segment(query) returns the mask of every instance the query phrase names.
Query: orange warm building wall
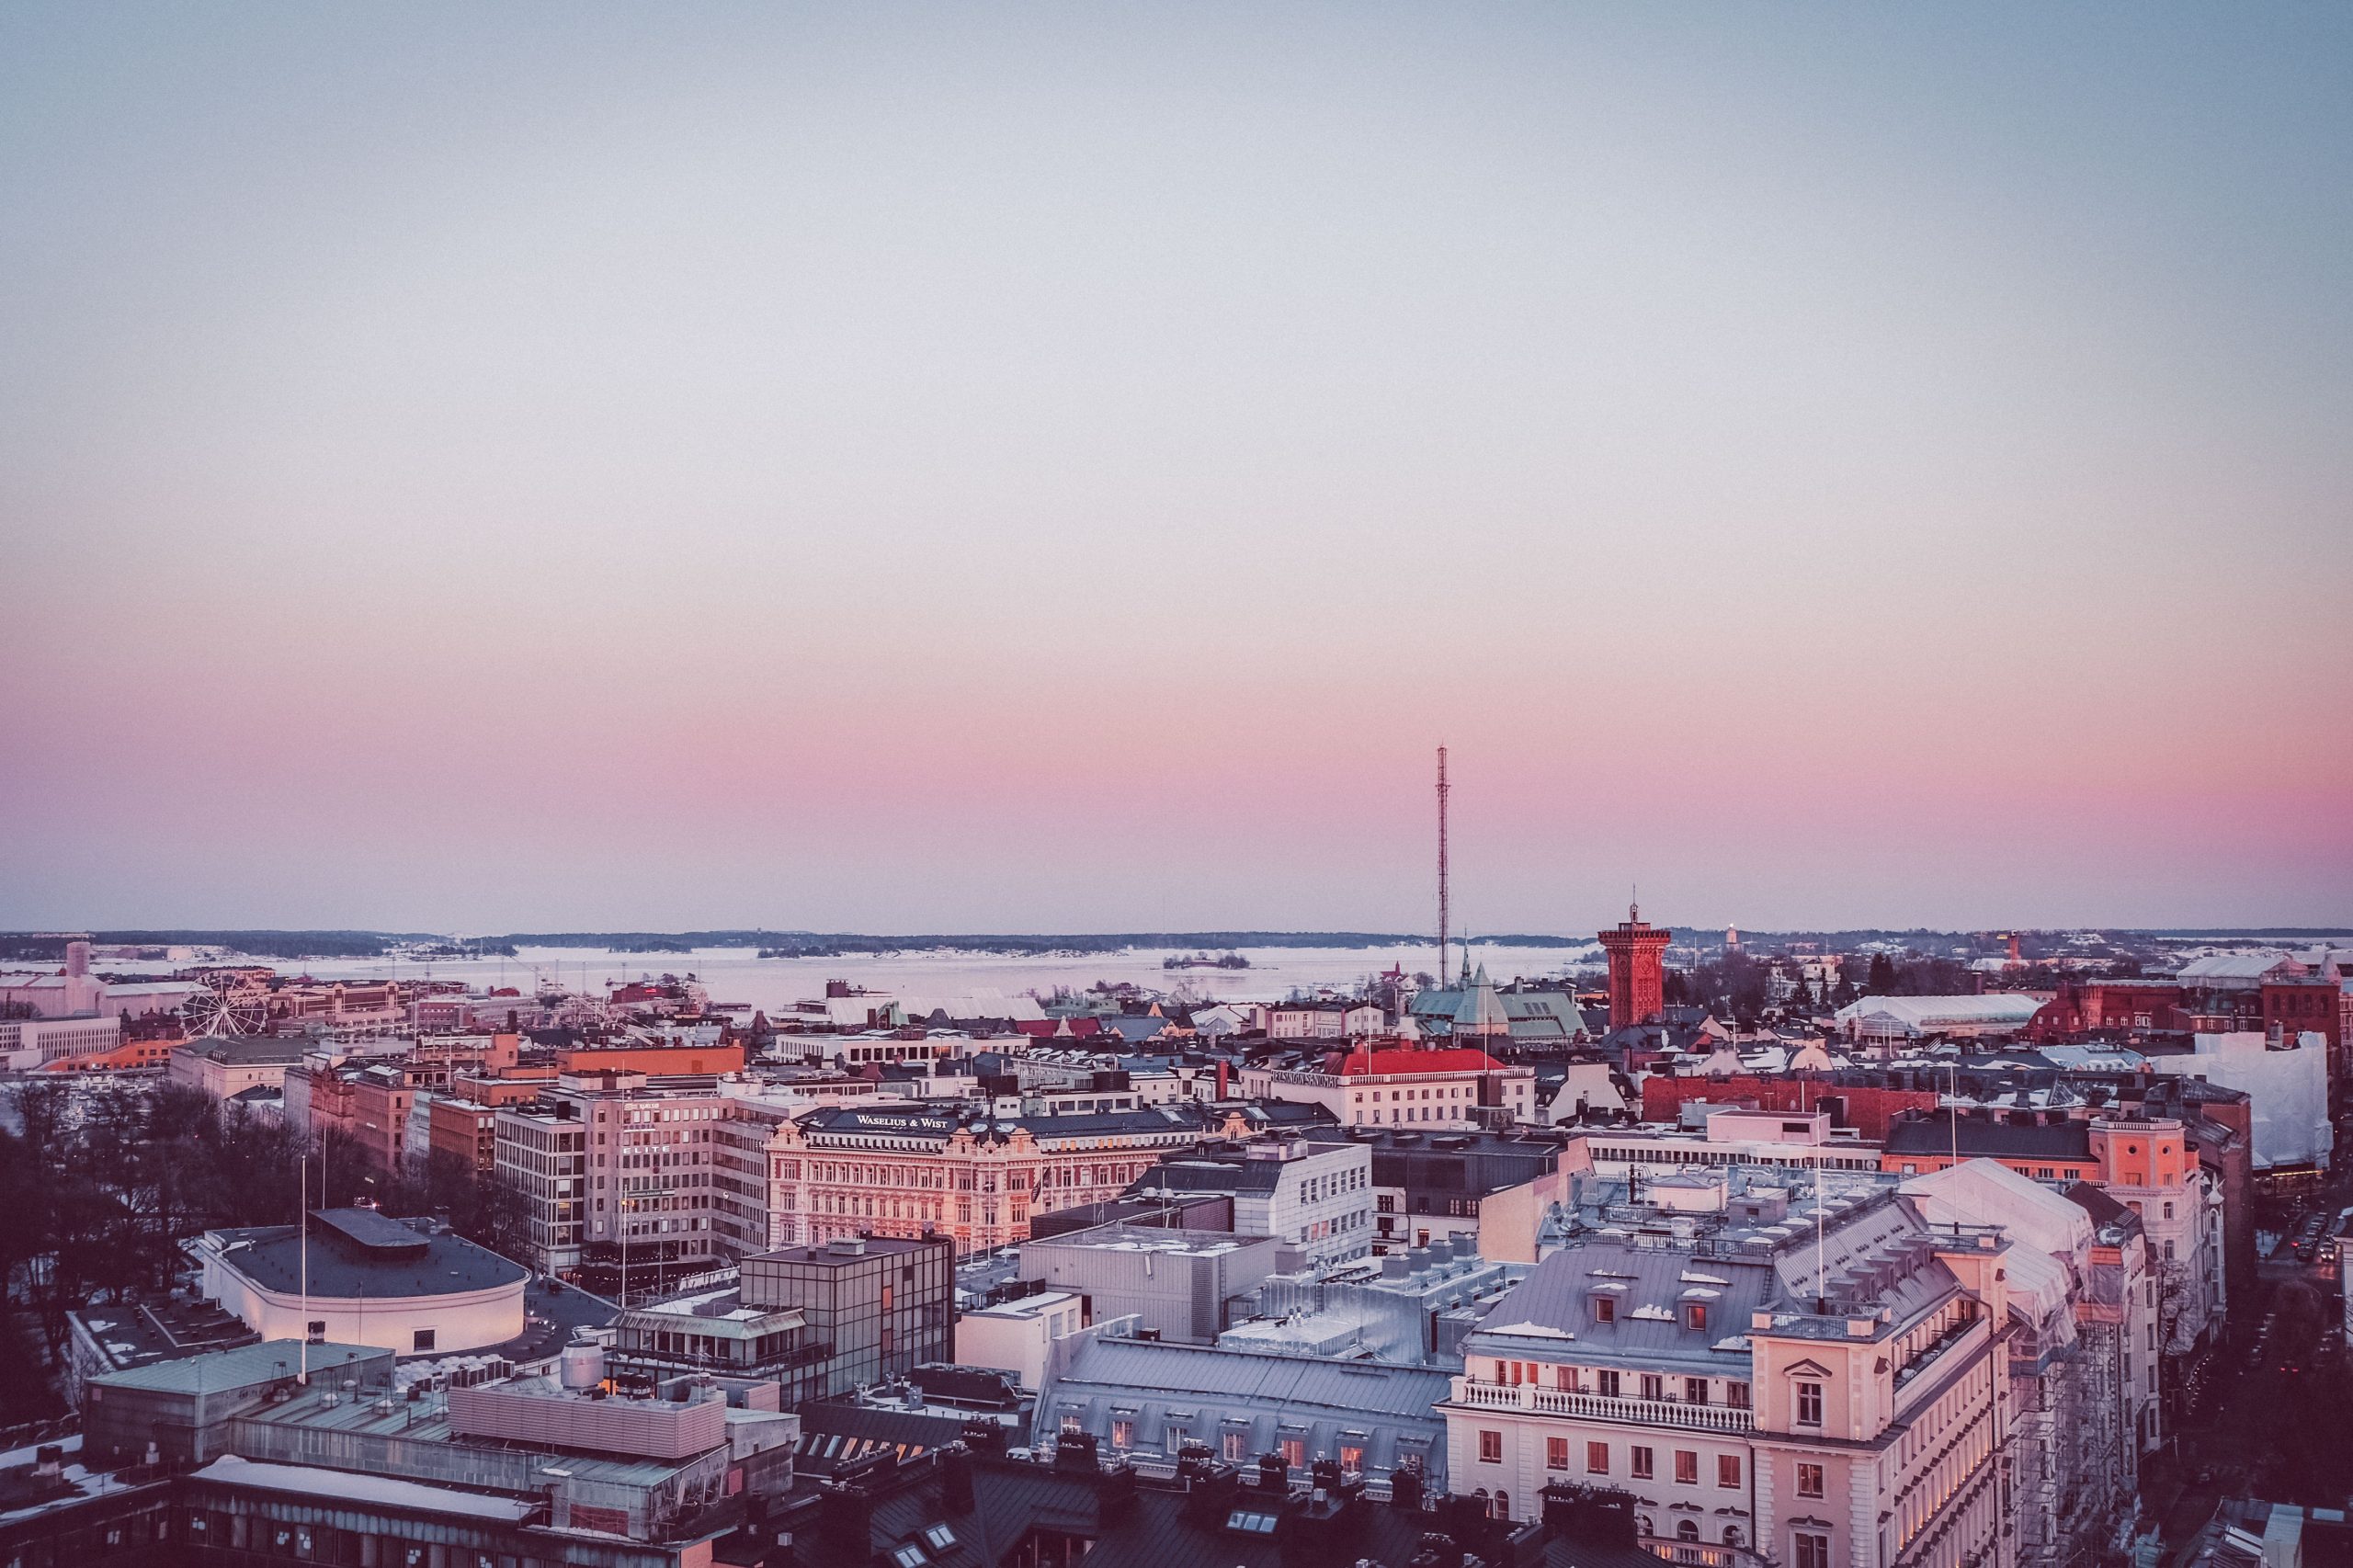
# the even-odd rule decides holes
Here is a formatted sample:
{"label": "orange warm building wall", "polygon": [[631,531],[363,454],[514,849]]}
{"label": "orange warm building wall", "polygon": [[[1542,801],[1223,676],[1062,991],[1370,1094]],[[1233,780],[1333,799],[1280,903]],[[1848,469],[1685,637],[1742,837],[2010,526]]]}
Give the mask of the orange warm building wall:
{"label": "orange warm building wall", "polygon": [[2186,1179],[2184,1137],[2178,1128],[2153,1132],[2130,1127],[2109,1127],[2095,1122],[2090,1136],[2092,1153],[2100,1165],[2099,1180],[2110,1185],[2153,1187],[2177,1187]]}
{"label": "orange warm building wall", "polygon": [[38,1071],[48,1073],[74,1073],[167,1067],[172,1051],[187,1041],[177,1038],[164,1039],[127,1040],[111,1051],[61,1058],[42,1065]]}
{"label": "orange warm building wall", "polygon": [[[1989,1157],[2021,1175],[2036,1180],[2100,1180],[2100,1166],[2097,1161],[2067,1160],[2044,1161],[1970,1155],[1964,1151],[1963,1159]],[[1936,1153],[1893,1154],[1881,1153],[1881,1170],[1893,1173],[1923,1175],[1947,1168],[1954,1163],[1949,1155]]]}
{"label": "orange warm building wall", "polygon": [[745,1053],[741,1044],[707,1045],[572,1047],[557,1051],[559,1072],[640,1072],[650,1076],[728,1074],[743,1070]]}

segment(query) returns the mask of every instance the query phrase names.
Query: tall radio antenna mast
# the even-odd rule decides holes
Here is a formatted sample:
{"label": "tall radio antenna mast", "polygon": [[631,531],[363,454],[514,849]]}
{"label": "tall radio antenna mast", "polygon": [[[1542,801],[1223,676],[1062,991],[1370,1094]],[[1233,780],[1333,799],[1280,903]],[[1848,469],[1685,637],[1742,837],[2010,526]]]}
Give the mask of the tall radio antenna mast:
{"label": "tall radio antenna mast", "polygon": [[1449,926],[1449,883],[1447,748],[1440,746],[1437,753],[1438,855],[1438,945],[1439,963],[1438,983],[1441,988],[1448,983]]}

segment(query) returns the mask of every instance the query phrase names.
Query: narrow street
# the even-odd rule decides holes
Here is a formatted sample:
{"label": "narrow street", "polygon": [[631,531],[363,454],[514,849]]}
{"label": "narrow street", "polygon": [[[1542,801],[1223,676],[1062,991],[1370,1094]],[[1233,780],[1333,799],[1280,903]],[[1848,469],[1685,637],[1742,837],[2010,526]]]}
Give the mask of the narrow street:
{"label": "narrow street", "polygon": [[2168,1564],[2184,1562],[2221,1499],[2240,1494],[2309,1506],[2343,1506],[2353,1489],[2353,1370],[2346,1359],[2338,1274],[2327,1250],[2308,1262],[2295,1257],[2294,1230],[2310,1214],[2334,1216],[2353,1199],[2353,1180],[2342,1170],[2279,1216],[2289,1238],[2259,1264],[2253,1299],[2231,1302],[2228,1333],[2187,1375],[2196,1389],[2171,1443],[2144,1471],[2144,1491],[2149,1509],[2161,1517]]}

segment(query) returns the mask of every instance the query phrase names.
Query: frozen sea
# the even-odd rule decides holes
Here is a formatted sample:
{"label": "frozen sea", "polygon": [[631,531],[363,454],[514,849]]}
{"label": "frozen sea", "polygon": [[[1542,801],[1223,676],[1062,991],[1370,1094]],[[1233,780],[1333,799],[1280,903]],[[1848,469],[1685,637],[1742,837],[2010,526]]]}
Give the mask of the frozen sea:
{"label": "frozen sea", "polygon": [[[463,979],[471,988],[529,987],[551,980],[574,990],[665,974],[695,975],[715,1002],[773,1009],[824,994],[826,981],[836,978],[876,991],[915,996],[1047,994],[1061,986],[1082,990],[1098,982],[1127,982],[1165,993],[1185,983],[1202,999],[1271,1000],[1323,986],[1348,987],[1395,964],[1409,973],[1437,971],[1438,953],[1432,942],[1368,949],[1256,948],[1240,949],[1251,961],[1247,970],[1164,970],[1161,960],[1178,949],[1158,947],[1076,955],[1019,955],[938,949],[824,958],[760,959],[751,948],[713,948],[676,953],[625,953],[581,948],[525,948],[515,958],[424,962],[399,960],[267,960],[282,973],[329,979]],[[1597,944],[1577,949],[1473,945],[1472,955],[1496,983],[1552,977],[1601,961]],[[99,964],[118,971],[131,965]]]}

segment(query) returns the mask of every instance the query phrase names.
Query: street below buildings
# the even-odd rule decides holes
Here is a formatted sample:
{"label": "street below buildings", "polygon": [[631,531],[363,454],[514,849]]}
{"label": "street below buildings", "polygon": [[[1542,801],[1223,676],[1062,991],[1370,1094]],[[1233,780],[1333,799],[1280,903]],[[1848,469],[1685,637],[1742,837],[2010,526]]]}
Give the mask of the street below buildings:
{"label": "street below buildings", "polygon": [[2168,1563],[2185,1562],[2222,1498],[2242,1495],[2305,1506],[2342,1507],[2353,1491],[2353,1368],[2346,1355],[2342,1298],[2332,1246],[2315,1245],[2299,1257],[2296,1238],[2309,1219],[2323,1218],[2322,1235],[2353,1198],[2353,1173],[2341,1171],[2317,1188],[2277,1208],[2263,1227],[2284,1236],[2270,1256],[2260,1261],[2253,1300],[2231,1301],[2225,1335],[2183,1372],[2181,1416],[2170,1441],[2143,1469],[2143,1496],[2148,1514],[2162,1520]]}

